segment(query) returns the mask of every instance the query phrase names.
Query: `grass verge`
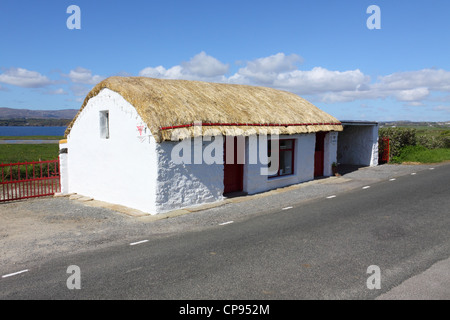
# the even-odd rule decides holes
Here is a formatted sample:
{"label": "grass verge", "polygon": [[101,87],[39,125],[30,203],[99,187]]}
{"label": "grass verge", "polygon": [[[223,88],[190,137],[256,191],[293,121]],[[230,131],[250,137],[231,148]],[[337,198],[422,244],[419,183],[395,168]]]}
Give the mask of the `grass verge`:
{"label": "grass verge", "polygon": [[0,144],[0,163],[10,163],[23,162],[40,161],[53,160],[58,158],[59,152],[59,144]]}
{"label": "grass verge", "polygon": [[419,145],[414,146],[408,146],[401,149],[400,154],[392,159],[392,163],[414,162],[425,163],[437,163],[445,161],[450,160],[450,148],[428,149]]}

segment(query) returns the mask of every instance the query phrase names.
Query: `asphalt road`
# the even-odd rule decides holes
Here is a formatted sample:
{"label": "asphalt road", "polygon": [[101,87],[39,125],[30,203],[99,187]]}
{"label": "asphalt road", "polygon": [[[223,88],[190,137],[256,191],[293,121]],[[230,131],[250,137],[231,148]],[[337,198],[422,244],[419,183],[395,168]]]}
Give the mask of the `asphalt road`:
{"label": "asphalt road", "polygon": [[[431,170],[426,170],[359,188],[308,201],[284,210],[275,210],[243,220],[198,230],[164,235],[142,235],[141,243],[116,245],[79,254],[66,256],[32,266],[23,273],[2,278],[0,282],[0,299],[246,299],[374,299],[412,277],[420,274],[436,263],[450,257],[450,165],[443,165]],[[381,289],[367,288],[368,266],[379,266]],[[68,289],[66,280],[73,275],[66,271],[71,264],[80,267],[80,289]]]}

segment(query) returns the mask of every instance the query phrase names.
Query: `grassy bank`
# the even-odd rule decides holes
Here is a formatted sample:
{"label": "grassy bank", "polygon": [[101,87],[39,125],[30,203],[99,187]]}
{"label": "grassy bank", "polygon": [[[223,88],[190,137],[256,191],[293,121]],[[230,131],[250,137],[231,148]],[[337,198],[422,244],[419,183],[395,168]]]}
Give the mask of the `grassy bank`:
{"label": "grassy bank", "polygon": [[0,163],[8,163],[25,162],[38,161],[53,160],[58,158],[59,152],[59,144],[0,144]]}
{"label": "grassy bank", "polygon": [[417,145],[415,146],[408,146],[403,148],[400,152],[398,156],[394,157],[391,162],[394,163],[412,162],[425,163],[437,163],[450,160],[450,148],[444,148],[430,149],[423,147],[425,146]]}
{"label": "grassy bank", "polygon": [[[437,126],[413,126],[391,127],[384,127],[379,129],[379,137],[390,137],[390,162],[395,163],[409,162],[424,163],[435,163],[450,160],[450,127],[446,125]],[[383,152],[383,145],[380,143],[379,155]]]}

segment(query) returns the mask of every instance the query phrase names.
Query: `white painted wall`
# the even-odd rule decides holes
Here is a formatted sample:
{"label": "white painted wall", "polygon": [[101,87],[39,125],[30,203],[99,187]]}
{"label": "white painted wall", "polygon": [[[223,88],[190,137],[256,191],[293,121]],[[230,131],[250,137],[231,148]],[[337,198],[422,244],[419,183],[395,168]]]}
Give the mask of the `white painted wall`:
{"label": "white painted wall", "polygon": [[246,163],[244,166],[244,191],[249,194],[253,194],[270,190],[282,187],[307,181],[314,179],[314,161],[315,139],[315,134],[297,134],[293,135],[280,136],[280,139],[295,139],[294,173],[293,175],[277,177],[269,179],[267,175],[261,175],[261,168],[268,166],[263,164],[258,159],[258,164],[250,164],[249,157],[250,148],[251,150],[255,150],[259,153],[260,144],[258,142],[256,150],[249,147],[248,139],[247,137],[246,150]]}
{"label": "white painted wall", "polygon": [[337,150],[338,136],[338,132],[329,132],[325,135],[324,144],[324,176],[331,176],[332,174],[332,166],[333,162],[337,162]]}
{"label": "white painted wall", "polygon": [[68,147],[67,142],[60,142],[59,147],[60,152],[59,156],[60,166],[60,182],[61,188],[60,193],[63,194],[67,194],[69,193],[68,174],[68,153],[61,153],[62,148],[63,149],[67,149]]}
{"label": "white painted wall", "polygon": [[[77,119],[68,137],[68,192],[89,196],[95,199],[125,206],[153,214],[157,213],[156,201],[157,185],[157,144],[133,106],[128,103],[122,96],[108,89],[104,89],[96,96],[91,98]],[[99,112],[109,109],[109,139],[101,139],[100,134],[100,127]],[[144,126],[141,136],[137,126]]]}
{"label": "white painted wall", "polygon": [[338,162],[344,164],[349,164],[370,166],[374,166],[378,165],[378,125],[346,125],[343,131],[339,133],[338,142]]}
{"label": "white painted wall", "polygon": [[[224,167],[222,163],[207,164],[202,158],[200,161],[195,161],[194,154],[195,150],[194,145],[194,138],[191,138],[190,159],[189,163],[176,163],[172,158],[172,151],[174,147],[178,142],[166,141],[157,145],[156,150],[158,157],[159,166],[157,180],[157,189],[156,204],[157,212],[163,212],[181,208],[193,206],[211,202],[219,201],[223,199],[224,184]],[[201,146],[200,157],[205,153],[205,147],[213,142],[203,141],[199,140]],[[223,150],[218,157],[223,161]]]}

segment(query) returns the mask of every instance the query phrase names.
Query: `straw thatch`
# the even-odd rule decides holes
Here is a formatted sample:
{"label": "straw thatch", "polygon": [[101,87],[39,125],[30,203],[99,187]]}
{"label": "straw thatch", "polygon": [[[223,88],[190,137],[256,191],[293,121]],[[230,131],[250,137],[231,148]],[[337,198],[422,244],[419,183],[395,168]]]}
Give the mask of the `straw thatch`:
{"label": "straw thatch", "polygon": [[166,80],[143,77],[110,77],[96,85],[86,97],[80,111],[66,130],[67,137],[79,114],[91,98],[97,95],[102,89],[107,88],[118,93],[133,106],[146,124],[157,141],[171,140],[172,134],[176,126],[189,125],[181,130],[186,134],[192,136],[196,135],[198,127],[190,126],[194,123],[202,122],[210,126],[202,126],[200,134],[204,134],[206,130],[217,129],[223,134],[245,134],[266,132],[268,128],[277,129],[280,134],[308,133],[322,131],[342,131],[342,127],[337,119],[319,109],[304,99],[292,93],[264,87],[182,80]]}

